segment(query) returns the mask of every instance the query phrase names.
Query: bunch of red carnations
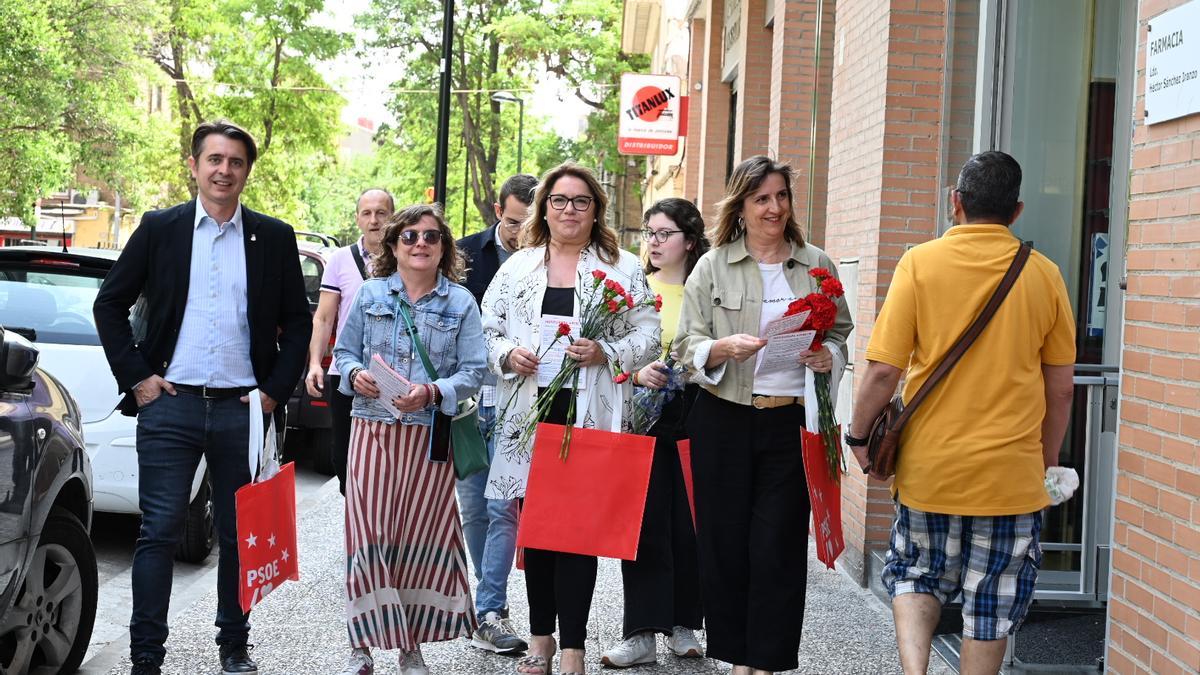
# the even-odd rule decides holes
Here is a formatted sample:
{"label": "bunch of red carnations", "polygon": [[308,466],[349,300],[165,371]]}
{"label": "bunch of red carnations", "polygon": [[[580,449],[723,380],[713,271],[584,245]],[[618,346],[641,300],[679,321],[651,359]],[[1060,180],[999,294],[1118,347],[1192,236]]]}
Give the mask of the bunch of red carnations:
{"label": "bunch of red carnations", "polygon": [[[805,311],[810,312],[801,330],[814,330],[816,334],[810,350],[815,352],[820,350],[826,334],[835,324],[837,313],[836,299],[844,295],[843,285],[825,268],[813,268],[809,273],[816,281],[820,290],[792,302],[783,316],[793,316]],[[831,478],[836,482],[840,481],[840,475],[843,468],[839,429],[835,416],[830,391],[830,373],[814,372],[818,410],[818,425],[825,447]]]}

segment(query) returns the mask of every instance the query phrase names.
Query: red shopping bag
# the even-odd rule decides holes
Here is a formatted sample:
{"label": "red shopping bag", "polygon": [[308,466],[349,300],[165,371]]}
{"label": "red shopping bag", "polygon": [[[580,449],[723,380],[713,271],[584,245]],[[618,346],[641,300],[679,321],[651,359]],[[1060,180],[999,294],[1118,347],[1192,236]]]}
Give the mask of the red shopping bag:
{"label": "red shopping bag", "polygon": [[[810,499],[812,516],[812,533],[816,541],[818,559],[830,569],[834,569],[834,562],[844,549],[840,502],[840,483],[834,481],[830,475],[824,441],[821,435],[802,430],[802,454]],[[840,426],[836,435],[840,437]]]}
{"label": "red shopping bag", "polygon": [[286,580],[298,580],[295,480],[294,462],[279,467],[277,457],[275,419],[271,414],[269,423],[265,423],[258,389],[249,393],[249,419],[248,468],[252,481],[235,492],[239,571],[239,599],[242,610],[247,612]]}
{"label": "red shopping bag", "polygon": [[236,503],[239,564],[239,599],[243,611],[247,612],[286,580],[299,580],[299,574],[296,550],[296,508],[294,463],[288,462],[271,478],[244,486],[235,493]]}
{"label": "red shopping bag", "polygon": [[631,560],[636,558],[653,457],[654,441],[652,437],[579,428],[573,429],[569,453],[565,461],[559,458],[565,426],[541,423],[536,432],[524,506],[521,512],[517,543],[521,547]]}
{"label": "red shopping bag", "polygon": [[679,456],[684,484],[688,499],[694,527],[696,526],[696,517],[692,469],[691,462],[690,439],[685,439],[677,442]]}

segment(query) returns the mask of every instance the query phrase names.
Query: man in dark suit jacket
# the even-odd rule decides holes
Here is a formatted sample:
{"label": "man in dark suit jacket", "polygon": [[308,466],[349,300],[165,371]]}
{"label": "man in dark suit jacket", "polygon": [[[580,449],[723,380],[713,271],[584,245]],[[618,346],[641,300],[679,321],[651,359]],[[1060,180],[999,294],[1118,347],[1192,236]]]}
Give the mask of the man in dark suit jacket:
{"label": "man in dark suit jacket", "polygon": [[188,163],[198,187],[198,200],[146,214],[103,283],[93,307],[99,336],[123,397],[120,412],[138,417],[139,506],[143,515],[132,568],[133,611],[129,630],[134,675],[157,675],[164,658],[174,551],[187,507],[192,479],[202,456],[207,460],[219,546],[217,636],[222,670],[229,675],[258,672],[248,653],[249,615],[240,611],[234,491],[251,481],[246,457],[249,434],[249,394],[257,388],[266,414],[286,401],[301,375],[311,328],[295,236],[290,225],[240,206],[240,196],[258,152],[250,134],[231,123],[221,121],[201,124],[194,133]]}

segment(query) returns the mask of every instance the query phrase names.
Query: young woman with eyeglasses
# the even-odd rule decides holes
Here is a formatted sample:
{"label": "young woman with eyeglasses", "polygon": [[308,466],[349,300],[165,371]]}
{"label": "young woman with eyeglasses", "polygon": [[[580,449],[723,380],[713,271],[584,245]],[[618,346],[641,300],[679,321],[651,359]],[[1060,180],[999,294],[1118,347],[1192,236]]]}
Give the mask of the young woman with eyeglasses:
{"label": "young woman with eyeglasses", "polygon": [[[383,232],[383,250],[373,265],[374,278],[362,284],[333,352],[340,372],[348,374],[341,384],[343,394],[354,394],[346,489],[347,625],[352,650],[345,675],[368,675],[374,670],[370,649],[399,649],[401,675],[429,675],[419,645],[470,636],[476,623],[468,579],[468,568],[454,491],[455,477],[451,461],[431,462],[429,443],[434,410],[454,416],[459,402],[477,393],[485,371],[485,351],[479,310],[471,293],[456,282],[462,276],[463,264],[448,226],[435,206],[415,205],[396,212]],[[390,401],[401,413],[399,420],[379,402],[380,387],[368,367],[376,355],[414,385],[409,392]],[[431,380],[411,337],[406,313],[438,376]]]}
{"label": "young woman with eyeglasses", "polygon": [[[602,663],[616,668],[656,662],[656,633],[667,635],[667,648],[678,657],[689,658],[702,657],[703,651],[693,632],[702,627],[703,614],[700,593],[695,533],[677,448],[678,441],[686,437],[682,424],[699,387],[691,385],[673,394],[649,434],[657,438],[636,561],[621,561],[624,596],[623,641],[603,653]],[[645,212],[642,231],[644,267],[651,290],[662,297],[661,338],[664,351],[660,358],[634,374],[634,384],[658,390],[668,384],[670,346],[674,339],[683,302],[685,282],[695,264],[709,248],[702,214],[690,201],[677,198],[660,199]]]}
{"label": "young woman with eyeglasses", "polygon": [[[523,246],[501,267],[484,296],[482,305],[489,366],[498,376],[496,401],[509,401],[498,417],[496,448],[484,496],[493,499],[523,499],[532,458],[532,441],[522,442],[538,392],[538,352],[554,336],[541,334],[542,317],[578,317],[578,294],[592,283],[592,272],[601,271],[640,298],[650,293],[638,258],[619,248],[615,232],[605,224],[606,195],[592,171],[569,162],[548,172],[540,181],[523,235]],[[658,314],[645,305],[632,309],[610,324],[609,333],[596,341],[575,337],[565,354],[582,365],[579,390],[564,389],[555,400],[547,421],[617,432],[631,430],[627,402],[633,394],[630,382],[615,383],[609,371],[610,362],[631,373],[654,360],[660,354]],[[553,636],[557,625],[561,641],[560,675],[583,674],[587,622],[597,571],[597,558],[590,556],[527,548],[524,556],[531,634],[529,655],[517,661],[517,673],[541,675],[551,672],[551,662],[558,647]],[[576,418],[567,419],[571,396],[576,399]]]}

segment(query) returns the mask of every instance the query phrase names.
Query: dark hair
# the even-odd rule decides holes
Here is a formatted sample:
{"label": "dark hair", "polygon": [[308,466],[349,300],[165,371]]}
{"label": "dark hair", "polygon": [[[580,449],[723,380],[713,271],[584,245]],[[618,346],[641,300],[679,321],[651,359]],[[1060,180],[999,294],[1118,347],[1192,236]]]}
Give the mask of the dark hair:
{"label": "dark hair", "polygon": [[720,246],[740,238],[744,233],[744,226],[741,222],[741,213],[745,200],[758,190],[767,177],[772,174],[778,174],[784,179],[789,201],[789,211],[784,230],[784,239],[805,246],[800,227],[794,217],[794,194],[792,188],[793,171],[789,164],[775,161],[764,155],[758,155],[745,160],[736,166],[728,181],[726,196],[717,203],[718,215],[717,222],[709,234],[709,238],[714,246]]}
{"label": "dark hair", "polygon": [[246,149],[248,167],[252,167],[257,160],[258,152],[256,144],[252,136],[247,131],[230,121],[222,119],[201,123],[193,133],[191,144],[191,155],[194,159],[199,160],[204,140],[210,135],[217,134],[242,143]]}
{"label": "dark hair", "polygon": [[534,207],[522,229],[522,241],[523,247],[547,246],[551,235],[547,219],[548,197],[556,182],[560,179],[568,176],[578,178],[588,185],[595,208],[594,222],[591,231],[591,244],[597,248],[599,258],[604,262],[611,265],[617,262],[620,250],[615,232],[606,223],[607,196],[598,180],[590,169],[568,161],[549,171],[542,177],[534,196]]}
{"label": "dark hair", "polygon": [[373,265],[373,277],[387,277],[397,271],[397,261],[391,247],[396,246],[402,231],[418,224],[424,217],[430,217],[435,220],[441,233],[441,241],[443,252],[439,264],[439,271],[451,281],[456,282],[462,280],[465,269],[465,260],[457,247],[452,233],[442,214],[439,206],[435,204],[418,204],[403,208],[390,218],[383,234],[383,249]]}
{"label": "dark hair", "polygon": [[958,177],[956,187],[965,216],[971,222],[996,222],[1008,225],[1015,214],[1019,200],[1022,171],[1020,165],[1012,156],[1000,151],[987,151],[971,156],[963,166]]}
{"label": "dark hair", "polygon": [[378,187],[374,187],[363,190],[356,199],[355,211],[357,212],[362,198],[368,193],[378,191],[384,193],[388,198],[392,211],[395,211],[395,200],[393,195],[386,189]]}
{"label": "dark hair", "polygon": [[508,178],[502,185],[499,196],[499,203],[501,211],[505,208],[509,197],[514,197],[527,206],[532,204],[534,197],[534,192],[539,184],[537,178],[528,174],[517,174]]}
{"label": "dark hair", "polygon": [[[705,225],[701,213],[692,202],[680,198],[665,198],[654,203],[645,213],[642,221],[645,227],[653,216],[661,213],[671,220],[683,233],[686,241],[692,244],[685,261],[685,279],[690,274],[699,258],[709,249],[709,243],[705,235]],[[648,275],[660,270],[646,259],[644,270]]]}

